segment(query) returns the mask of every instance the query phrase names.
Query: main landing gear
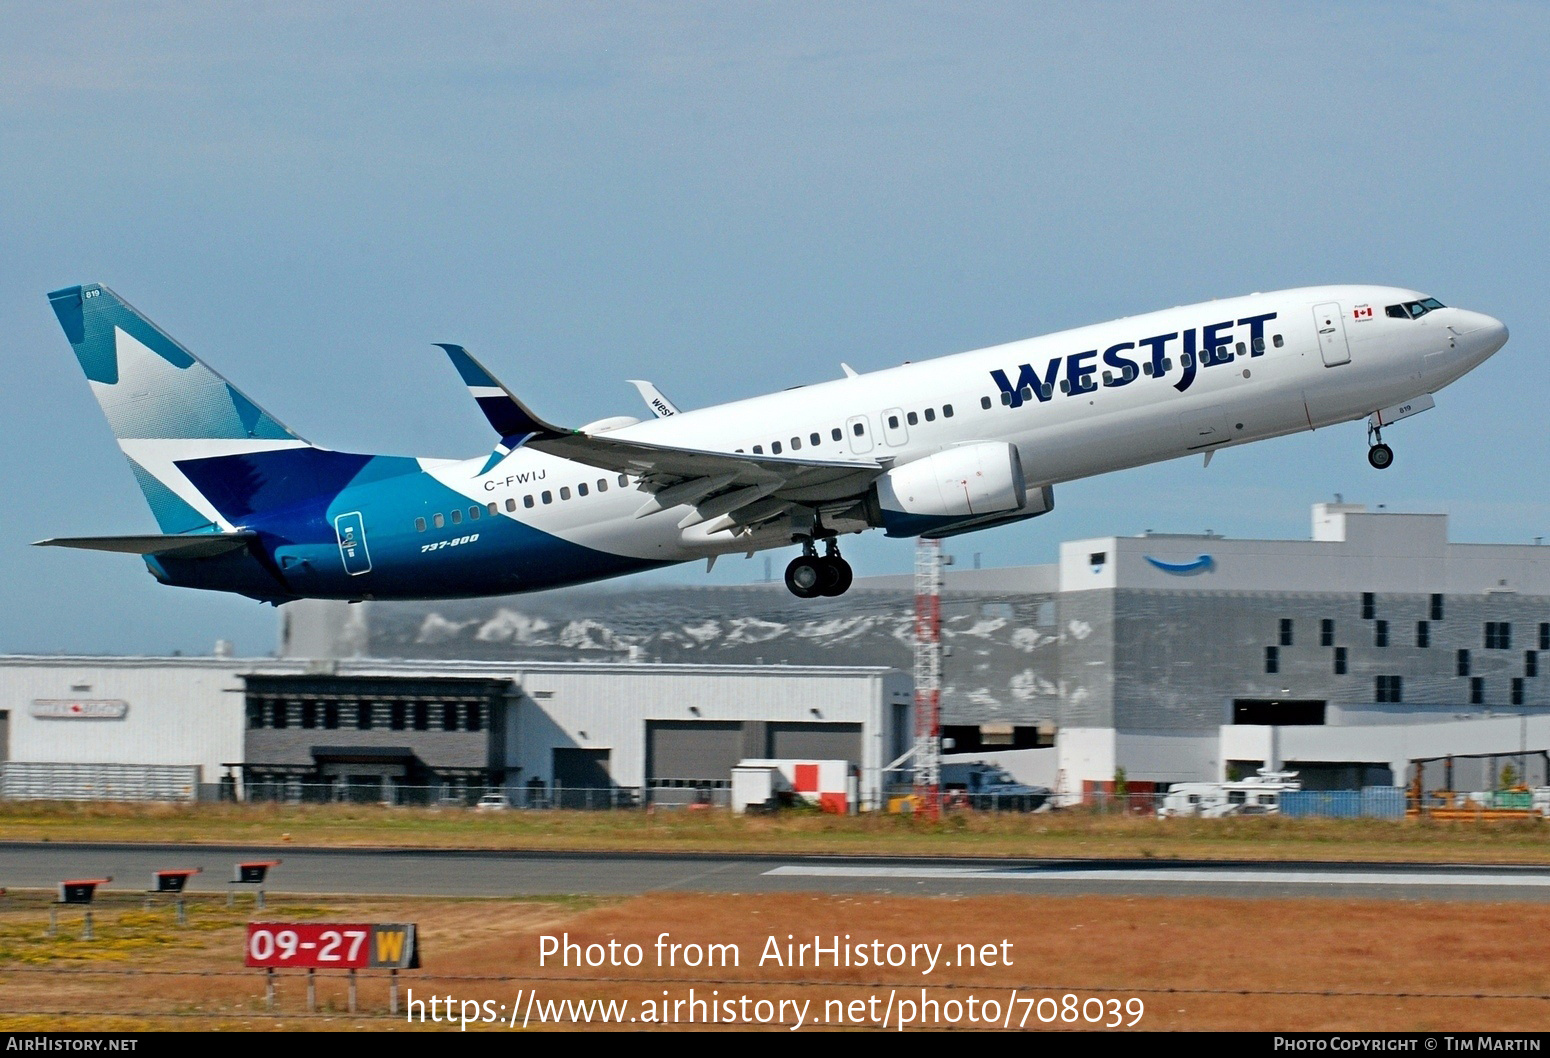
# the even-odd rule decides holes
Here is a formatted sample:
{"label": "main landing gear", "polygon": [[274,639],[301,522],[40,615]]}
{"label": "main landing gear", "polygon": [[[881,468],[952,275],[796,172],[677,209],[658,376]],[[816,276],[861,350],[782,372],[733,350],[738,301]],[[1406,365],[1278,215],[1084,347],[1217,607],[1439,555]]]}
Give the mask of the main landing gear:
{"label": "main landing gear", "polygon": [[1382,470],[1387,468],[1392,464],[1394,457],[1391,447],[1381,441],[1381,429],[1373,426],[1369,431],[1369,449],[1367,458],[1371,466],[1375,469]]}
{"label": "main landing gear", "polygon": [[824,540],[825,554],[819,557],[812,538],[802,538],[803,554],[792,561],[785,570],[785,583],[789,590],[799,598],[832,597],[842,595],[852,585],[853,569],[839,554],[835,540],[831,537]]}

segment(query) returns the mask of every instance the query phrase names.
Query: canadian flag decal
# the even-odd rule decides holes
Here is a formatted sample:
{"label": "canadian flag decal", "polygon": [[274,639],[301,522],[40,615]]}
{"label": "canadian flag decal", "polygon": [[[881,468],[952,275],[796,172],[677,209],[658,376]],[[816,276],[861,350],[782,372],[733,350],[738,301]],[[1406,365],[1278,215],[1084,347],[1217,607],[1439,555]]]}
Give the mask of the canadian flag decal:
{"label": "canadian flag decal", "polygon": [[1358,305],[1353,310],[1353,318],[1358,321],[1363,320],[1369,320],[1373,318],[1373,311],[1370,305]]}

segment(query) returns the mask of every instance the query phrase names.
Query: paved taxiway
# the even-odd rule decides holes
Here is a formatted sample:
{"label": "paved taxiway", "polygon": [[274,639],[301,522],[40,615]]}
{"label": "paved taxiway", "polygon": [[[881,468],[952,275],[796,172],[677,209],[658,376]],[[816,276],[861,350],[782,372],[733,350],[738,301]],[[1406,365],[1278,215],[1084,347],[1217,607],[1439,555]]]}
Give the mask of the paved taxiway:
{"label": "paved taxiway", "polygon": [[741,893],[808,891],[913,895],[1171,895],[1521,901],[1550,902],[1550,868],[1501,866],[1108,860],[959,860],[660,853],[545,853],[472,850],[338,849],[226,846],[0,843],[0,885],[12,889],[48,889],[68,878],[113,876],[105,891],[142,892],[156,868],[203,867],[188,891],[208,893],[250,888],[227,885],[238,860],[281,859],[266,888],[272,893],[455,896],[479,897],[558,894],[627,895],[658,891]]}

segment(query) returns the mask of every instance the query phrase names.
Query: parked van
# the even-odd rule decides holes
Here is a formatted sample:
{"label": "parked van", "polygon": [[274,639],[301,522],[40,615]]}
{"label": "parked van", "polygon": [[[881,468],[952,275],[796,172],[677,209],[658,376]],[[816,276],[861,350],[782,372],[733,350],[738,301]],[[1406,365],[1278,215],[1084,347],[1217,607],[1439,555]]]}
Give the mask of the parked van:
{"label": "parked van", "polygon": [[1165,794],[1159,816],[1192,816],[1215,818],[1236,815],[1255,815],[1278,814],[1280,810],[1280,794],[1302,789],[1296,772],[1279,772],[1260,769],[1256,775],[1245,779],[1219,783],[1182,783],[1173,785]]}

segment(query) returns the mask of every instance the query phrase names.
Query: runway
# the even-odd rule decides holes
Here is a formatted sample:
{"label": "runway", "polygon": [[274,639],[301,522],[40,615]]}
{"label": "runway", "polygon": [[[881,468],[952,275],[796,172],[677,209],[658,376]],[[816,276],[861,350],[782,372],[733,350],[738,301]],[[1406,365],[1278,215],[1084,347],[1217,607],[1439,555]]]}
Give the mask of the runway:
{"label": "runway", "polygon": [[1550,868],[1474,865],[1230,862],[1130,860],[963,860],[674,853],[548,853],[477,850],[335,849],[252,846],[0,843],[0,885],[12,890],[53,889],[63,879],[113,877],[102,892],[144,892],[156,869],[202,867],[189,886],[190,894],[252,889],[229,884],[237,861],[278,859],[265,888],[272,894],[487,897],[570,894],[631,895],[652,892],[762,893],[799,891],[920,895],[1061,894],[1209,896],[1252,898],[1310,897],[1429,900],[1550,901]]}

